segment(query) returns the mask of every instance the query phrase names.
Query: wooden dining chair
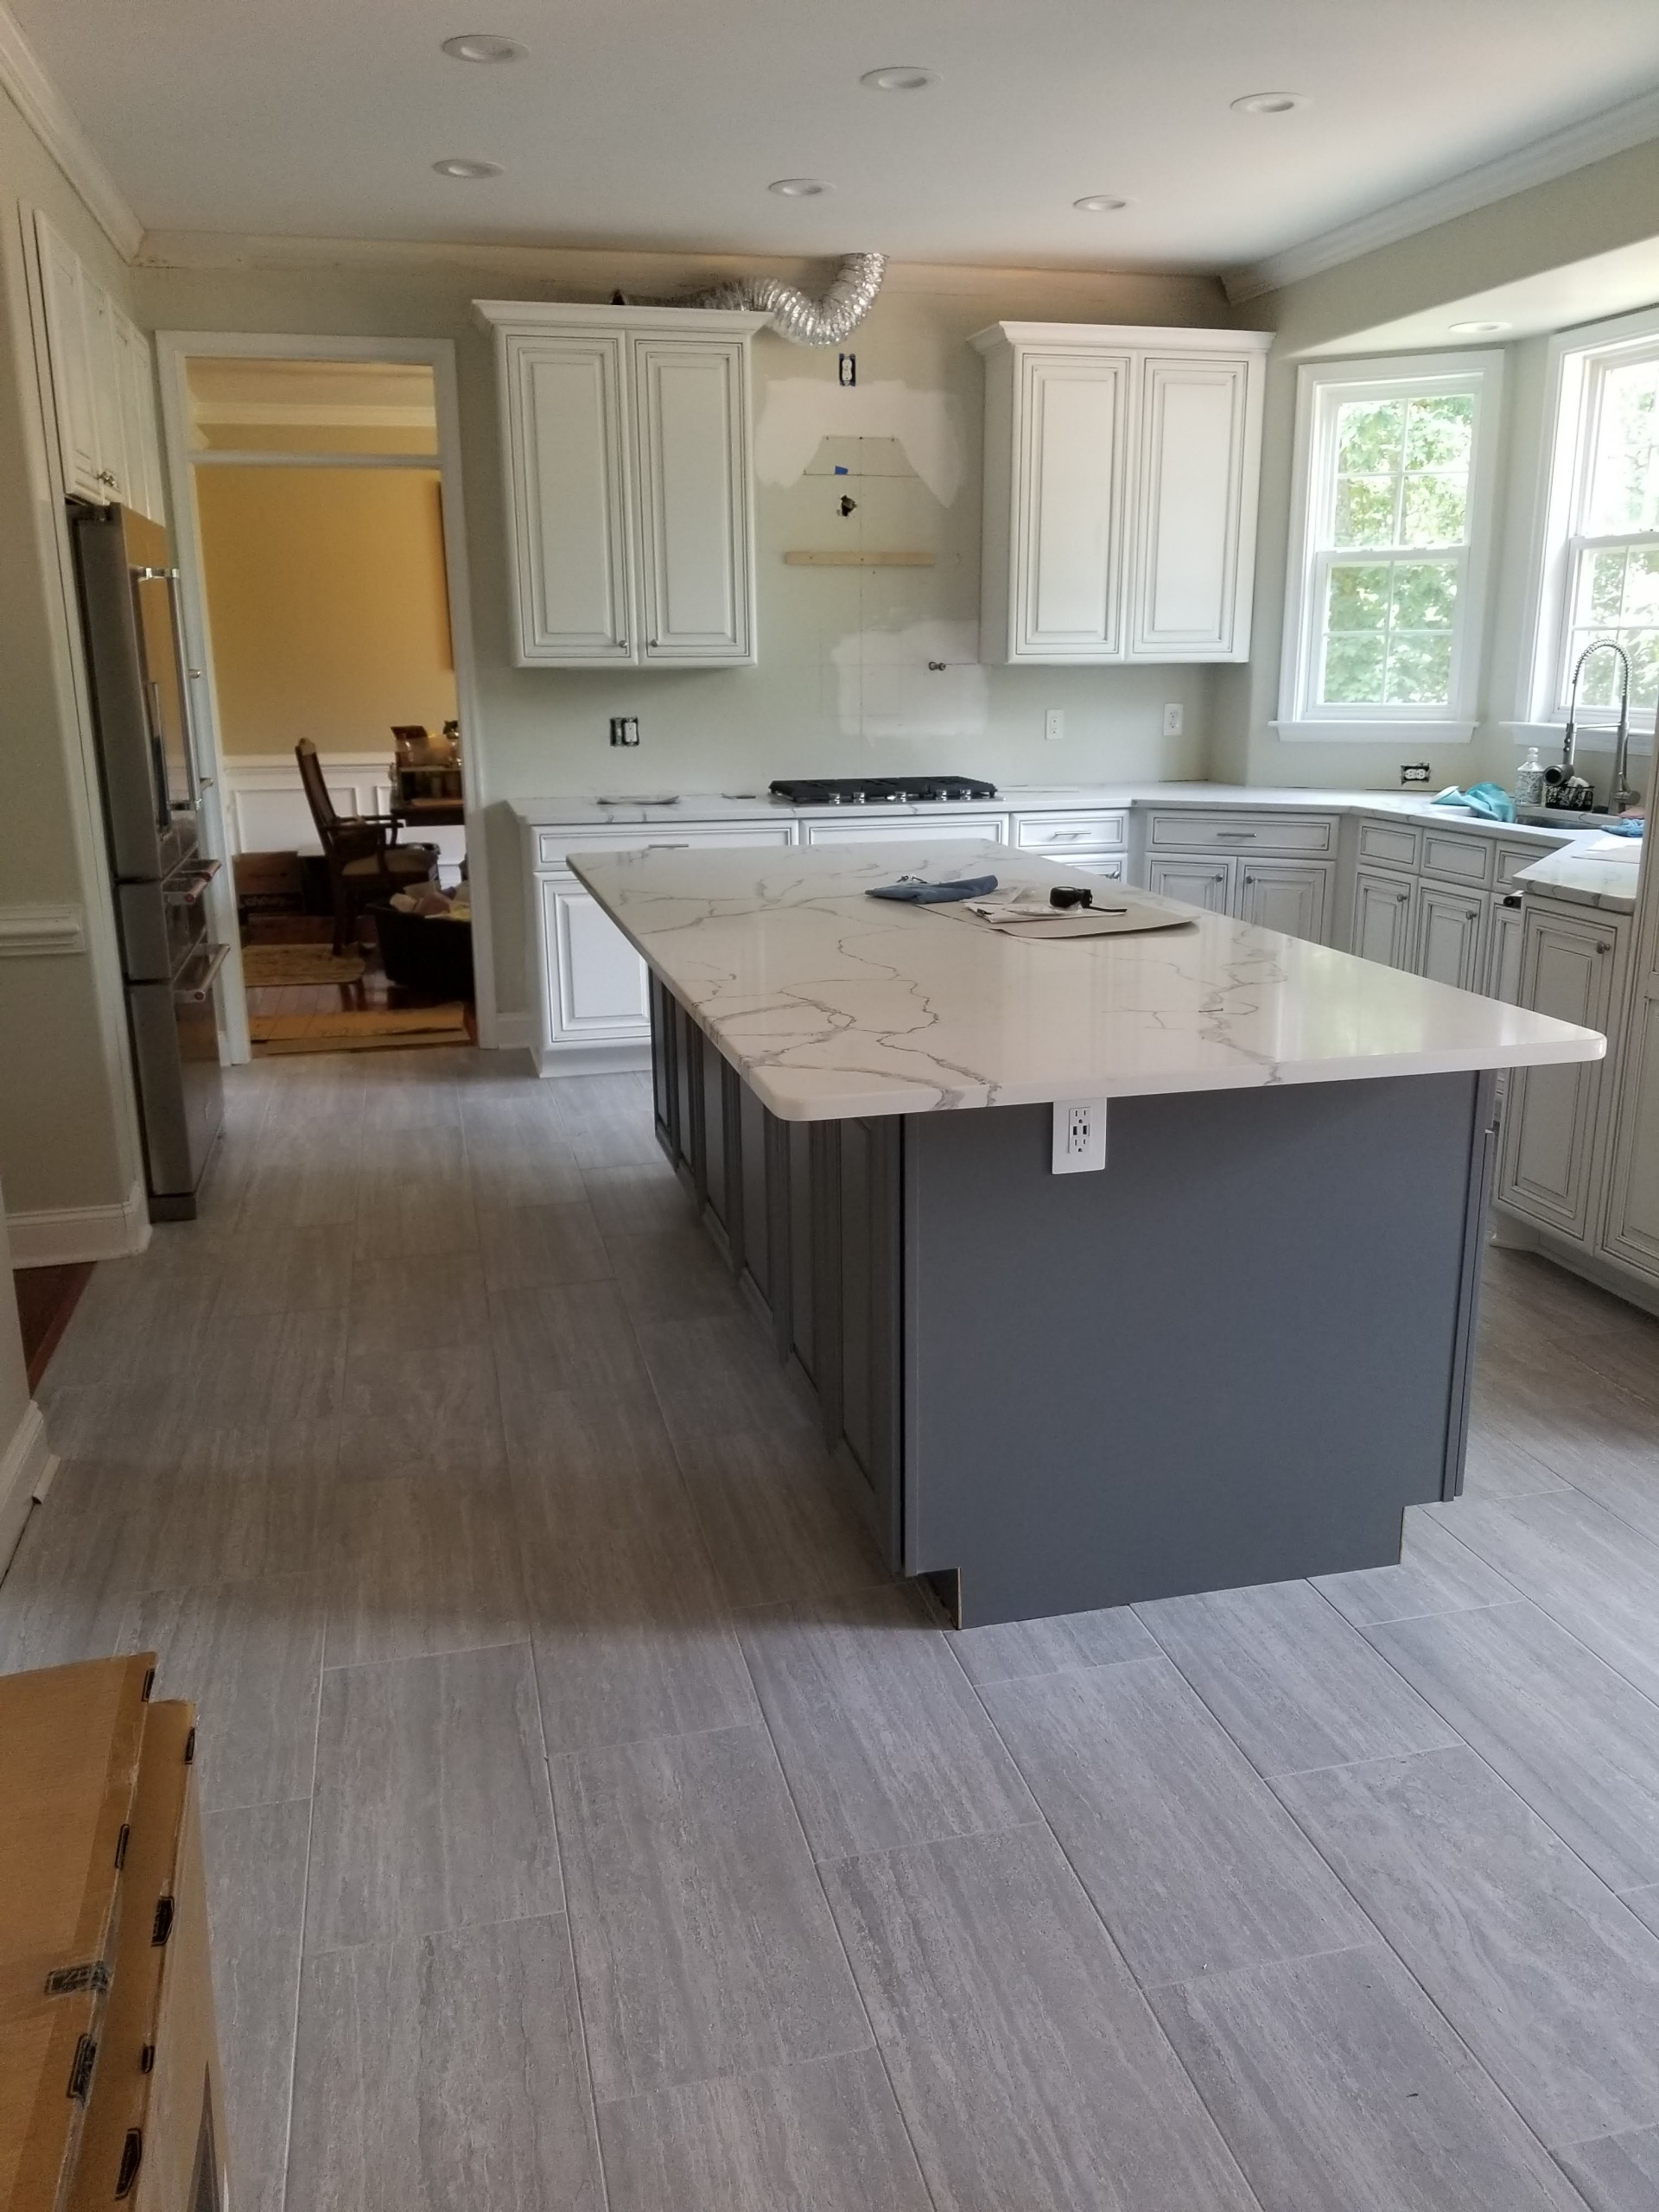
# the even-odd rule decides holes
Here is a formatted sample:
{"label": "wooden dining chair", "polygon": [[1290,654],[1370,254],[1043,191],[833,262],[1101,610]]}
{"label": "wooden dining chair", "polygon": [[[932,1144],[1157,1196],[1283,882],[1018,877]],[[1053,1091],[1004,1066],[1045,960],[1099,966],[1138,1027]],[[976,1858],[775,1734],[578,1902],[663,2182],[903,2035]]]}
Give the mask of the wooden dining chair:
{"label": "wooden dining chair", "polygon": [[303,789],[328,868],[334,920],[334,951],[339,955],[355,937],[359,915],[363,906],[388,899],[392,893],[432,880],[436,872],[437,848],[422,844],[398,844],[398,823],[390,816],[341,816],[334,806],[314,742],[303,738],[295,747]]}

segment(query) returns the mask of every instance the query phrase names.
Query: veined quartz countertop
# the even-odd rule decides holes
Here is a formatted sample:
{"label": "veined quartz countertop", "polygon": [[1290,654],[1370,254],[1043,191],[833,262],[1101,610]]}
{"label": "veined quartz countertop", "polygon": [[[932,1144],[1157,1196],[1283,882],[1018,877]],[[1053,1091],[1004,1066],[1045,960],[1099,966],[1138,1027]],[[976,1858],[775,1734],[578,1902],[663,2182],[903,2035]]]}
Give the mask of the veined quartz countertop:
{"label": "veined quartz countertop", "polygon": [[1547,847],[1588,834],[1565,823],[1561,828],[1495,823],[1459,809],[1433,805],[1428,797],[1414,792],[1232,785],[1203,782],[1123,783],[1107,785],[1000,785],[995,800],[801,807],[759,793],[684,793],[671,804],[650,805],[619,798],[614,803],[570,796],[513,799],[512,809],[531,827],[658,826],[676,821],[742,821],[827,816],[850,822],[860,817],[933,817],[977,812],[1026,813],[1122,808],[1201,806],[1400,815],[1445,827],[1500,836]]}
{"label": "veined quartz countertop", "polygon": [[1620,912],[1635,911],[1643,840],[1594,836],[1576,842],[1573,847],[1548,855],[1516,873],[1516,881],[1539,894],[1572,903]]}
{"label": "veined quartz countertop", "polygon": [[1195,908],[1191,925],[1115,938],[1023,942],[921,907],[868,899],[868,889],[912,871],[943,878],[994,872],[1003,885],[1064,882],[1064,868],[983,841],[861,848],[678,849],[571,856],[575,874],[774,1115],[793,1121],[1452,1071],[1600,1058],[1606,1046],[1601,1034]]}

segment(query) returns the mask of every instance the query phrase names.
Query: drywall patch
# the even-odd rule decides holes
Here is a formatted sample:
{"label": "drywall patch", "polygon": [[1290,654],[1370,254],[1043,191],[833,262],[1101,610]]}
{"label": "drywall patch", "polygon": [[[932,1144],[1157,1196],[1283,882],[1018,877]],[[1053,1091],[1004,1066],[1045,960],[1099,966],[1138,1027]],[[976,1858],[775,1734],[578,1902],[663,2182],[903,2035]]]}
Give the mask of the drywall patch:
{"label": "drywall patch", "polygon": [[874,740],[977,736],[986,730],[989,716],[987,671],[979,664],[977,627],[974,623],[931,620],[896,631],[866,629],[842,639],[830,652],[838,679],[838,717],[843,734]]}
{"label": "drywall patch", "polygon": [[807,472],[825,438],[894,439],[902,447],[912,469],[943,505],[950,506],[961,488],[963,474],[963,444],[953,395],[916,389],[893,380],[847,389],[819,378],[785,378],[769,383],[755,440],[755,471],[761,482],[782,488],[793,485]]}

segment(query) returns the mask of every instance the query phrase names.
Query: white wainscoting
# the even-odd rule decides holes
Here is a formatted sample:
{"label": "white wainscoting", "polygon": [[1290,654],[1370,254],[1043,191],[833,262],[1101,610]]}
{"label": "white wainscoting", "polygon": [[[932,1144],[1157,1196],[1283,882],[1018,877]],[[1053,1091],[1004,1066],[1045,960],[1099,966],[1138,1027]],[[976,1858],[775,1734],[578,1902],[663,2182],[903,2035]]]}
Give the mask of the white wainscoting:
{"label": "white wainscoting", "polygon": [[[321,849],[303,792],[296,761],[291,754],[226,754],[223,762],[226,787],[226,820],[232,852],[319,852]],[[386,753],[357,754],[331,753],[321,755],[327,786],[337,809],[341,814],[383,814],[390,808],[391,791]],[[415,829],[406,826],[402,834],[404,842],[435,843],[439,849],[441,880],[448,887],[459,880],[467,835],[462,828]]]}

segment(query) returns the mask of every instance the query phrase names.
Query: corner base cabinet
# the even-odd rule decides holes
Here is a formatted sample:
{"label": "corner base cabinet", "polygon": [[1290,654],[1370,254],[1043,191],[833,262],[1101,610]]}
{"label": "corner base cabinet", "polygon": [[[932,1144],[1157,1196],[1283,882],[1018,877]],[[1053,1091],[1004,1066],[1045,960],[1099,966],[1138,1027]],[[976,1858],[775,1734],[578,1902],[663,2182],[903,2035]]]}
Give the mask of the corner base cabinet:
{"label": "corner base cabinet", "polygon": [[741,312],[479,302],[474,313],[494,333],[506,496],[515,657],[518,665],[556,667],[749,664],[756,658],[749,340],[766,317]]}
{"label": "corner base cabinet", "polygon": [[1243,331],[1001,322],[975,335],[986,363],[982,652],[987,662],[1120,664],[1244,661],[1249,652],[1264,371],[1269,334]]}

